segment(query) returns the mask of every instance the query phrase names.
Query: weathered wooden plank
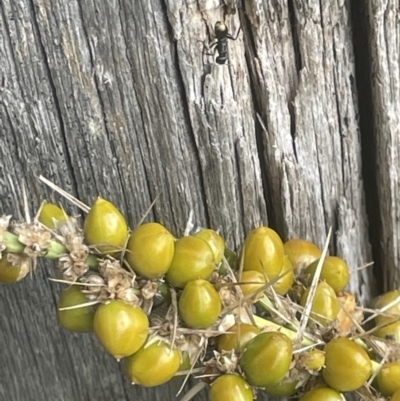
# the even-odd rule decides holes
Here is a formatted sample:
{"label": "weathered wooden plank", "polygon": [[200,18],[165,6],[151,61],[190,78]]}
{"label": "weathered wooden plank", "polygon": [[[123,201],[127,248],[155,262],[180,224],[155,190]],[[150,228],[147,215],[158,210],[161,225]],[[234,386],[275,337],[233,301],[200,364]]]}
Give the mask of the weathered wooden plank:
{"label": "weathered wooden plank", "polygon": [[[210,94],[202,95],[202,86],[197,87],[198,97],[187,111],[184,80],[192,75],[201,83],[199,72],[180,70],[174,43],[171,39],[165,13],[160,3],[143,2],[134,6],[129,2],[58,2],[36,1],[33,6],[27,1],[12,2],[4,1],[2,5],[2,44],[1,51],[8,63],[0,68],[4,84],[1,116],[4,130],[2,166],[9,176],[2,177],[2,211],[15,213],[21,206],[19,183],[24,176],[32,203],[36,206],[47,191],[35,181],[35,175],[42,174],[88,203],[99,193],[116,203],[135,225],[154,197],[161,194],[151,217],[167,224],[178,236],[183,232],[189,213],[193,211],[195,226],[210,225],[223,231],[232,246],[237,246],[247,230],[266,219],[254,134],[254,114],[251,107],[248,82],[244,100],[239,95],[239,107],[232,101],[233,91],[226,85],[228,66],[217,67],[207,80],[211,80]],[[55,287],[47,284],[44,275],[39,275],[33,283],[25,282],[16,287],[7,287],[2,291],[1,306],[10,311],[20,298],[25,300],[21,307],[22,317],[12,319],[15,329],[9,327],[10,312],[2,316],[4,342],[13,341],[3,357],[11,364],[1,395],[6,399],[19,399],[48,397],[61,400],[100,399],[106,394],[113,399],[164,398],[163,391],[132,388],[113,362],[93,341],[86,338],[82,353],[77,346],[80,337],[66,333],[55,326],[54,307]],[[13,381],[13,372],[25,372],[26,361],[14,357],[13,348],[28,352],[29,365],[33,366],[27,379],[20,383]],[[202,55],[203,47],[194,36],[189,50],[197,52],[199,65],[203,68]],[[241,71],[241,81],[233,83],[237,92],[248,74]],[[172,385],[166,391],[173,396],[178,386]],[[188,62],[181,52],[181,65]],[[82,374],[74,366],[85,367]],[[221,105],[221,92],[227,104]],[[26,293],[32,293],[33,298],[26,298]],[[242,56],[242,71],[246,64]]]}
{"label": "weathered wooden plank", "polygon": [[[243,49],[243,44],[241,34],[236,42],[229,42],[230,57],[228,63],[224,65],[215,64],[214,57],[206,54],[211,52],[206,47],[214,37],[214,26],[217,21],[224,20],[223,9],[212,2],[188,3],[179,7],[173,2],[168,2],[168,15],[177,44],[177,52],[193,138],[199,153],[200,167],[203,179],[205,200],[211,226],[221,230],[225,235],[229,243],[243,237],[244,233],[256,225],[266,223],[266,214],[255,137],[255,118],[250,86]],[[225,19],[230,32],[235,35],[239,28],[237,15]],[[205,28],[212,34],[207,35]]]}
{"label": "weathered wooden plank", "polygon": [[[269,205],[275,216],[273,222],[283,237],[307,237],[322,246],[328,230],[331,225],[335,233],[331,251],[342,256],[354,270],[371,260],[361,166],[360,132],[358,126],[358,114],[354,83],[354,61],[348,2],[295,1],[292,9],[283,7],[276,3],[265,5],[258,1],[246,2],[246,12],[250,22],[249,28],[254,39],[254,47],[247,43],[254,87],[258,100],[259,111],[264,125],[265,166]],[[350,288],[364,303],[370,296],[370,271],[352,275]],[[293,18],[293,31],[290,23]]]}
{"label": "weathered wooden plank", "polygon": [[398,23],[400,14],[398,2],[389,0],[384,2],[372,0],[368,2],[370,40],[371,46],[371,66],[374,112],[374,120],[377,172],[377,181],[379,204],[380,241],[381,253],[380,267],[384,273],[384,285],[386,290],[400,287],[400,271],[399,267],[400,255],[400,207],[398,202],[400,195],[400,160],[399,156],[400,142],[400,69],[399,64],[400,60],[399,41],[400,33]]}
{"label": "weathered wooden plank", "polygon": [[[255,0],[246,2],[246,11],[228,16],[218,2],[134,1],[0,0],[0,212],[19,214],[22,206],[20,184],[24,179],[33,206],[50,193],[34,177],[41,173],[88,204],[98,194],[107,197],[120,207],[133,227],[155,197],[161,195],[149,217],[163,222],[177,235],[181,235],[192,210],[194,226],[206,225],[221,230],[230,247],[237,247],[247,231],[256,225],[270,221],[283,236],[301,236],[323,243],[328,226],[333,225],[337,233],[332,249],[342,254],[354,268],[370,259],[360,167],[360,151],[348,2],[298,1],[292,9],[284,1],[264,2]],[[179,386],[176,382],[155,390],[130,386],[115,361],[103,352],[92,337],[73,335],[56,327],[55,302],[59,287],[46,281],[49,272],[46,268],[32,280],[28,279],[15,286],[0,288],[0,343],[8,346],[0,348],[0,376],[0,398],[26,401],[32,399],[77,400],[172,400]],[[214,23],[224,19],[233,35],[242,27],[237,41],[229,41],[229,63],[220,67],[204,51],[204,46],[212,40]],[[369,293],[368,275],[354,275],[351,288],[362,286],[365,298]],[[260,114],[265,130],[259,127],[256,112]],[[194,400],[206,399],[204,392]]]}

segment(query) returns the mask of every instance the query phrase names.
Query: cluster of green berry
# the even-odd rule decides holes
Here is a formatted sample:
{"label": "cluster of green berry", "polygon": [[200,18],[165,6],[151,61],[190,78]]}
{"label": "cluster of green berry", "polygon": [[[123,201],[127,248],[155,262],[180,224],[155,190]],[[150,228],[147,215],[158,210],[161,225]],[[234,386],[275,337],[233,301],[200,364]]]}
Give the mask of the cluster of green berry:
{"label": "cluster of green berry", "polygon": [[9,215],[0,218],[0,283],[14,283],[21,280],[35,265],[38,257],[57,259],[62,282],[69,285],[60,295],[58,305],[58,320],[62,327],[77,332],[93,332],[106,351],[124,363],[126,373],[133,383],[147,387],[160,385],[179,375],[195,374],[201,381],[199,388],[209,386],[209,401],[252,401],[258,390],[274,396],[299,395],[303,401],[325,400],[330,401],[342,400],[344,392],[356,391],[362,399],[375,400],[387,397],[392,401],[400,401],[400,291],[392,291],[374,300],[368,319],[376,324],[367,331],[361,308],[357,306],[353,295],[344,291],[349,278],[348,266],[340,257],[323,255],[318,247],[308,241],[293,239],[284,243],[276,232],[267,227],[259,227],[249,233],[238,256],[226,247],[223,238],[215,231],[208,229],[177,239],[162,225],[154,222],[142,224],[131,233],[122,214],[108,201],[98,197],[87,214],[82,231],[74,217],[69,217],[56,205],[44,203],[33,223],[10,223]]}

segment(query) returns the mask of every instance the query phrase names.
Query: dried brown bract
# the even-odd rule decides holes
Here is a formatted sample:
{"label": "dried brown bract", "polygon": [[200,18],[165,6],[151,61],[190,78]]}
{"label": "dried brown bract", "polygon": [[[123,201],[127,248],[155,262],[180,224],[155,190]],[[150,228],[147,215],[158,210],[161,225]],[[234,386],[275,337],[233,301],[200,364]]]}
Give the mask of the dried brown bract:
{"label": "dried brown bract", "polygon": [[43,228],[40,224],[36,222],[30,223],[14,223],[10,226],[14,234],[17,235],[19,242],[25,245],[24,254],[31,258],[35,259],[41,253],[49,248],[50,244],[51,237],[51,233],[47,230]]}
{"label": "dried brown bract", "polygon": [[88,270],[88,266],[86,260],[89,253],[89,249],[87,245],[84,244],[84,238],[83,231],[78,226],[76,218],[70,217],[67,221],[57,225],[58,238],[68,251],[64,256],[60,257],[59,262],[59,267],[63,273],[63,278],[74,282],[79,278],[86,274]]}
{"label": "dried brown bract", "polygon": [[17,282],[23,279],[31,270],[31,259],[27,256],[10,253],[7,253],[7,261],[13,266],[20,269],[18,277],[15,282]]}
{"label": "dried brown bract", "polygon": [[2,257],[2,253],[6,248],[6,246],[4,242],[4,232],[8,229],[10,220],[11,219],[11,215],[4,215],[0,217],[0,260]]}
{"label": "dried brown bract", "polygon": [[107,284],[106,289],[108,293],[108,299],[120,299],[131,305],[137,305],[142,302],[138,296],[138,291],[134,287],[135,278],[133,274],[122,268],[118,260],[103,259],[99,265],[99,272]]}

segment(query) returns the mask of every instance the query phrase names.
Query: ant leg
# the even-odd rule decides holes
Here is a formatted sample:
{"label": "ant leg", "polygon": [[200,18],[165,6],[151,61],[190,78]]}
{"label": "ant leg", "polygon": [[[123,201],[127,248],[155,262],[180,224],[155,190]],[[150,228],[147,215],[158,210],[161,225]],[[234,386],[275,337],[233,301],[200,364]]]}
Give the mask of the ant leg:
{"label": "ant leg", "polygon": [[231,40],[237,40],[238,37],[241,30],[241,26],[240,26],[234,38],[231,34],[227,34],[227,36],[226,37]]}
{"label": "ant leg", "polygon": [[[204,46],[203,53],[203,55],[213,56],[215,55],[216,47],[218,43],[218,41],[216,40],[212,42],[211,43],[208,47]],[[213,47],[214,49],[211,53],[209,52],[206,53],[205,51],[207,48],[208,52],[210,49],[211,51]]]}

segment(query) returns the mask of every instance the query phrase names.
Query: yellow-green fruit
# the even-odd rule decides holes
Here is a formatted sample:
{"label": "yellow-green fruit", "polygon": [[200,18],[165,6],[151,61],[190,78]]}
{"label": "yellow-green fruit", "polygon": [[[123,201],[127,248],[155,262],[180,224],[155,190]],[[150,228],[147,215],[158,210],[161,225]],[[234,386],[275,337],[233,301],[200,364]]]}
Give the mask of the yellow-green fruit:
{"label": "yellow-green fruit", "polygon": [[397,322],[390,324],[387,326],[382,327],[374,332],[373,334],[381,338],[387,338],[391,340],[393,340],[398,343],[400,343],[400,320],[397,321]]}
{"label": "yellow-green fruit", "polygon": [[252,230],[245,239],[243,251],[244,251],[243,268],[246,271],[251,270],[255,270],[267,275],[270,281],[278,276],[282,269],[284,253],[282,241],[277,233],[273,230],[267,227],[259,227],[259,228]]}
{"label": "yellow-green fruit", "polygon": [[337,338],[330,341],[325,347],[325,367],[322,371],[323,378],[328,385],[337,391],[342,392],[353,391],[361,387],[368,379],[371,375],[372,371],[372,365],[369,357],[366,351],[359,345],[347,338]]}
{"label": "yellow-green fruit", "polygon": [[159,293],[162,297],[165,304],[169,305],[171,302],[171,292],[170,288],[167,283],[163,282],[162,281],[159,285],[158,289]]}
{"label": "yellow-green fruit", "polygon": [[244,297],[245,297],[247,303],[251,303],[255,302],[263,296],[263,291],[259,292],[256,295],[255,292],[264,286],[266,282],[264,274],[254,270],[250,270],[246,271],[243,271],[240,276],[237,277],[238,282],[244,284],[239,284]]}
{"label": "yellow-green fruit", "polygon": [[284,274],[277,282],[272,285],[277,294],[284,296],[291,288],[293,284],[294,280],[294,270],[292,269],[292,265],[287,255],[284,255],[283,263],[282,268],[279,274],[279,275]]}
{"label": "yellow-green fruit", "polygon": [[[388,316],[378,315],[375,320],[377,326],[386,325],[378,329],[373,334],[381,338],[385,338],[386,336],[390,336],[395,338],[397,342],[400,342],[400,301],[391,306],[384,311],[385,314],[389,314],[394,316]],[[400,297],[400,290],[395,290],[386,293],[381,296],[375,301],[374,305],[375,309],[381,309],[393,302]]]}
{"label": "yellow-green fruit", "polygon": [[38,217],[38,221],[47,227],[51,229],[55,228],[55,221],[63,222],[66,221],[66,216],[64,212],[61,208],[54,204],[50,203],[44,203],[41,208],[40,213]]}
{"label": "yellow-green fruit", "polygon": [[108,353],[114,356],[117,360],[134,354],[144,343],[147,337],[149,325],[147,316],[140,307],[129,305],[119,300],[113,300],[105,304],[101,305],[96,311],[94,319],[94,331],[99,341]]}
{"label": "yellow-green fruit", "polygon": [[314,350],[306,351],[300,355],[299,361],[301,366],[305,368],[309,371],[318,371],[324,366],[325,360],[325,352],[321,350],[316,349],[312,349]]}
{"label": "yellow-green fruit", "polygon": [[278,385],[273,385],[265,386],[264,388],[264,392],[269,395],[271,396],[280,397],[288,397],[295,394],[297,391],[296,387],[298,383],[298,380],[294,380],[289,378],[287,378],[282,381],[277,384]]}
{"label": "yellow-green fruit", "polygon": [[[349,277],[349,272],[347,264],[340,258],[335,256],[327,256],[324,261],[322,267],[320,276],[320,280],[326,281],[334,290],[337,293],[343,290],[346,285],[347,285]],[[305,274],[308,275],[309,284],[310,286],[318,265],[319,259],[308,266],[305,270]]]}
{"label": "yellow-green fruit", "polygon": [[[191,369],[191,363],[190,356],[188,351],[184,351],[180,353],[182,354],[181,361],[180,365],[177,372],[188,371]],[[184,374],[178,374],[180,375],[176,375],[171,379],[175,382],[180,382],[181,384],[184,382],[186,375]]]}
{"label": "yellow-green fruit", "polygon": [[309,241],[298,239],[290,239],[284,243],[284,252],[289,258],[293,267],[294,267],[296,272],[299,272],[317,259],[321,258],[321,252],[319,248],[313,243]]}
{"label": "yellow-green fruit", "polygon": [[96,247],[100,252],[105,253],[120,252],[125,245],[128,234],[128,228],[125,219],[118,209],[111,203],[99,197],[98,197],[92,206],[84,222],[84,234],[87,243]]}
{"label": "yellow-green fruit", "polygon": [[171,348],[171,345],[163,341],[155,341],[151,339],[150,344],[146,344],[142,347],[134,354],[127,358],[125,362],[126,370],[128,376],[133,384],[137,384],[146,387],[152,387],[160,385],[167,382],[175,375],[179,368],[181,363],[181,352],[175,348]]}
{"label": "yellow-green fruit", "polygon": [[140,276],[152,279],[158,278],[164,275],[168,270],[172,261],[174,253],[174,238],[170,232],[162,225],[153,222],[142,225],[133,231],[129,239],[125,256],[127,261],[133,270]]}
{"label": "yellow-green fruit", "polygon": [[[335,291],[325,282],[320,282],[317,286],[314,298],[312,304],[310,317],[314,320],[320,323],[325,326],[329,325],[332,321],[336,319],[339,311],[339,307]],[[301,305],[305,306],[310,289],[309,287],[304,293],[301,298]]]}
{"label": "yellow-green fruit", "polygon": [[285,376],[289,369],[292,358],[292,345],[291,341],[285,334],[278,332],[268,332],[260,334],[248,342],[241,357],[240,366],[245,375],[246,380],[253,386],[261,387],[277,385]]}
{"label": "yellow-green fruit", "polygon": [[185,287],[179,299],[178,307],[180,316],[185,323],[190,327],[196,329],[203,329],[208,327],[214,323],[218,319],[221,308],[221,301],[218,293],[212,285],[212,284],[205,280],[200,279],[189,282]]}
{"label": "yellow-green fruit", "polygon": [[178,369],[178,371],[186,371],[190,369],[191,367],[190,355],[188,351],[183,351],[181,360],[180,365]]}
{"label": "yellow-green fruit", "polygon": [[[225,248],[224,256],[227,262],[232,270],[236,270],[237,266],[238,259],[236,253],[231,250],[227,248]],[[227,269],[222,265],[222,273],[219,273],[223,275],[225,274]]]}
{"label": "yellow-green fruit", "polygon": [[247,384],[243,378],[236,374],[225,374],[218,377],[211,385],[209,396],[209,401],[253,401],[253,393],[250,386]]}
{"label": "yellow-green fruit", "polygon": [[225,243],[223,239],[216,231],[209,229],[202,229],[193,236],[201,238],[207,242],[210,246],[213,251],[215,259],[215,262],[217,265],[221,263],[225,250]]}
{"label": "yellow-green fruit", "polygon": [[218,339],[217,349],[219,352],[235,350],[238,353],[242,351],[249,341],[255,337],[260,334],[260,330],[255,326],[249,324],[243,323],[235,324],[235,325],[228,329],[228,332],[219,336]]}
{"label": "yellow-green fruit", "polygon": [[304,394],[300,399],[300,401],[343,401],[345,400],[343,396],[338,392],[330,388],[326,387],[321,387],[323,388],[317,388],[309,391]]}
{"label": "yellow-green fruit", "polygon": [[390,399],[390,401],[400,401],[400,390],[397,390]]}
{"label": "yellow-green fruit", "polygon": [[14,266],[10,261],[9,263],[7,255],[4,251],[0,260],[0,283],[9,284],[15,283],[20,281],[26,276],[29,271],[29,265],[28,261],[24,262],[19,266]]}
{"label": "yellow-green fruit", "polygon": [[298,282],[294,282],[291,289],[289,290],[290,298],[297,303],[300,303],[301,299],[301,298],[304,294],[306,290],[306,289],[302,284]]}
{"label": "yellow-green fruit", "polygon": [[82,292],[80,286],[71,286],[61,292],[58,303],[58,322],[62,327],[75,332],[92,332],[95,313],[91,306],[83,306],[83,307],[65,310],[60,310],[60,309],[79,305],[83,305],[89,302],[87,297]]}
{"label": "yellow-green fruit", "polygon": [[190,281],[198,279],[207,279],[213,271],[215,266],[215,259],[214,254],[209,244],[203,239],[191,236],[187,236],[180,239],[175,242],[174,256],[166,276],[168,282],[175,287],[182,288]]}
{"label": "yellow-green fruit", "polygon": [[393,395],[396,391],[400,389],[400,362],[395,362],[389,363],[383,365],[377,376],[377,380],[380,392],[385,396],[389,396]]}

